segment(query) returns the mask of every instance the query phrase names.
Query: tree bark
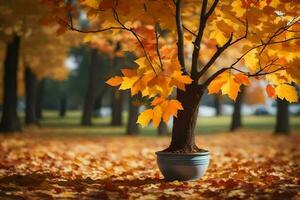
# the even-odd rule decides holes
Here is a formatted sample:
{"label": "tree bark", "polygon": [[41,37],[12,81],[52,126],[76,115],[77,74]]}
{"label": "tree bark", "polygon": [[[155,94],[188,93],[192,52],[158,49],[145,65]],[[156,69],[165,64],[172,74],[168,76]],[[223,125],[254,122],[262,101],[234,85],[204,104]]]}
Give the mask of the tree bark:
{"label": "tree bark", "polygon": [[214,107],[216,111],[215,117],[216,116],[220,116],[222,114],[221,111],[221,102],[220,98],[221,98],[219,94],[215,94],[214,97]]}
{"label": "tree bark", "polygon": [[4,63],[4,73],[3,104],[3,108],[2,117],[0,125],[0,132],[15,132],[21,130],[19,119],[17,115],[17,79],[18,63],[19,57],[20,37],[18,36],[14,36],[13,40],[7,44],[6,55]]}
{"label": "tree bark", "polygon": [[196,146],[195,141],[195,132],[194,134],[198,113],[200,100],[204,93],[204,88],[197,85],[192,84],[186,87],[186,91],[177,90],[177,100],[180,101],[184,109],[179,111],[178,112],[177,119],[175,116],[173,121],[172,138],[170,146],[164,151],[173,152],[184,153],[197,152],[201,150]]}
{"label": "tree bark", "polygon": [[67,108],[67,98],[64,94],[60,99],[59,112],[59,116],[61,117],[65,117]]}
{"label": "tree bark", "polygon": [[100,59],[99,56],[97,49],[93,49],[91,55],[91,62],[90,66],[88,82],[88,86],[84,104],[82,117],[81,121],[81,125],[89,126],[92,125],[92,118],[94,107],[96,95],[97,86],[99,78],[99,59]]}
{"label": "tree bark", "polygon": [[123,124],[122,115],[123,107],[123,103],[124,95],[122,91],[118,91],[120,90],[114,88],[112,92],[112,96],[111,109],[112,113],[111,118],[111,125],[114,126],[121,126]]}
{"label": "tree bark", "polygon": [[38,81],[37,86],[37,90],[36,103],[35,108],[36,116],[38,120],[43,118],[43,103],[44,97],[45,83],[45,79],[41,79],[43,80]]}
{"label": "tree bark", "polygon": [[289,115],[289,109],[288,111],[289,104],[286,100],[282,100],[278,98],[277,101],[277,110],[276,119],[275,134],[287,134],[290,132]]}
{"label": "tree bark", "polygon": [[240,91],[234,104],[234,110],[232,115],[231,122],[230,131],[234,131],[242,126],[241,111],[242,104],[244,95],[244,86],[241,86],[241,91]]}
{"label": "tree bark", "polygon": [[35,75],[28,65],[25,70],[25,85],[26,99],[25,118],[25,124],[28,125],[33,125],[37,124],[36,112],[35,108],[36,104],[37,83],[37,79]]}
{"label": "tree bark", "polygon": [[166,124],[163,122],[161,122],[158,127],[158,129],[157,127],[158,135],[162,136],[165,135],[169,135],[170,134],[168,128],[167,124]]}
{"label": "tree bark", "polygon": [[134,106],[134,102],[138,99],[135,97],[130,97],[129,104],[129,112],[127,124],[126,134],[129,135],[138,135],[140,133],[140,129],[138,124],[137,123],[138,116],[139,112],[139,106],[135,105]]}

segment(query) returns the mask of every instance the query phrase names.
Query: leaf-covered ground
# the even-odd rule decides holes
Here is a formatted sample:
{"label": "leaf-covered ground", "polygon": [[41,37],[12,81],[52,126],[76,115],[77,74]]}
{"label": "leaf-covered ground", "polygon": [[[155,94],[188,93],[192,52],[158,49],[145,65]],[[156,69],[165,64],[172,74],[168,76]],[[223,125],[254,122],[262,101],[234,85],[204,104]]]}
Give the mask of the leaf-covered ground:
{"label": "leaf-covered ground", "polygon": [[0,199],[211,199],[300,199],[300,135],[298,134],[287,137],[268,134],[243,133],[231,134],[222,134],[204,135],[197,138],[199,146],[211,151],[212,157],[208,172],[201,180],[190,182],[165,182],[156,165],[155,151],[160,150],[167,146],[170,138],[164,137],[78,137],[74,138],[66,137],[54,137],[28,134],[8,136],[0,136]]}

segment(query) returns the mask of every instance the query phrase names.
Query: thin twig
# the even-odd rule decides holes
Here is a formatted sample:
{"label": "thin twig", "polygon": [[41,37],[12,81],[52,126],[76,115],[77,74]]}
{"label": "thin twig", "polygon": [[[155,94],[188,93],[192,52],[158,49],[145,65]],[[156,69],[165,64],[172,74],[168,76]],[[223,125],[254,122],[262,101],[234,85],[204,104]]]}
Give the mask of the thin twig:
{"label": "thin twig", "polygon": [[161,70],[163,71],[163,65],[160,53],[159,46],[159,37],[158,33],[159,25],[160,24],[156,23],[155,28],[156,45],[156,49],[157,55],[159,59],[160,65]]}
{"label": "thin twig", "polygon": [[132,33],[137,40],[140,45],[142,48],[144,52],[144,54],[150,65],[152,69],[155,73],[156,74],[157,74],[155,69],[151,61],[147,52],[143,43],[140,39],[137,33],[131,28],[126,27],[120,20],[117,13],[115,9],[113,7],[113,11],[115,19],[121,26],[123,29],[128,31]]}

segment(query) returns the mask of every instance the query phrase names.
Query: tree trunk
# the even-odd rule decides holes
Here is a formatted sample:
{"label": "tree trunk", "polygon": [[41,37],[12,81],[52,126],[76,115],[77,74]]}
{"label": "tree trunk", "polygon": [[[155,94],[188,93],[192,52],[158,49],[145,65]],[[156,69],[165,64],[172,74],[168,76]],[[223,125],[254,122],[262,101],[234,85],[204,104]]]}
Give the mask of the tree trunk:
{"label": "tree trunk", "polygon": [[97,117],[102,117],[101,115],[102,101],[107,89],[107,88],[108,87],[104,86],[103,90],[99,93],[95,100],[94,107],[94,116]]}
{"label": "tree trunk", "polygon": [[36,112],[35,110],[36,102],[37,84],[37,79],[35,75],[28,65],[25,70],[25,85],[26,99],[25,118],[25,123],[26,125],[30,125],[37,124]]}
{"label": "tree trunk", "polygon": [[138,116],[139,112],[139,106],[135,105],[134,106],[134,102],[138,99],[135,97],[130,97],[129,104],[129,112],[127,124],[126,134],[129,135],[138,135],[140,133],[140,129],[138,124],[137,123]]}
{"label": "tree trunk", "polygon": [[36,104],[35,107],[36,116],[38,120],[41,119],[42,119],[43,115],[43,105],[44,95],[45,83],[45,79],[38,81],[37,88]]}
{"label": "tree trunk", "polygon": [[67,98],[64,94],[60,99],[59,112],[59,116],[61,117],[65,117],[67,108]]}
{"label": "tree trunk", "polygon": [[7,44],[6,55],[4,63],[4,71],[3,104],[3,108],[2,117],[0,125],[0,132],[13,132],[21,130],[19,119],[17,115],[17,79],[18,63],[19,57],[20,37],[18,36],[14,36],[13,40]]}
{"label": "tree trunk", "polygon": [[222,114],[221,111],[221,99],[219,98],[221,98],[219,94],[215,94],[214,97],[214,107],[216,111],[215,116],[220,116]]}
{"label": "tree trunk", "polygon": [[244,86],[242,86],[240,91],[234,104],[234,110],[232,116],[231,122],[230,131],[234,131],[242,126],[241,111],[242,104],[243,100],[244,92]]}
{"label": "tree trunk", "polygon": [[84,104],[82,117],[81,121],[81,125],[89,126],[92,125],[92,118],[95,101],[97,85],[98,84],[99,76],[99,55],[97,49],[93,49],[91,55],[91,61],[89,73],[88,86]]}
{"label": "tree trunk", "polygon": [[162,136],[163,135],[169,135],[169,132],[167,124],[163,123],[165,122],[160,122],[160,123],[157,129],[158,133],[158,135]]}
{"label": "tree trunk", "polygon": [[204,92],[204,88],[193,84],[186,87],[186,91],[177,90],[177,100],[180,101],[184,109],[179,111],[177,117],[178,118],[174,117],[172,133],[172,138],[170,146],[164,151],[173,152],[180,152],[184,153],[191,152],[197,152],[201,150],[196,146],[195,141],[195,132],[194,134],[198,113],[200,100]]}
{"label": "tree trunk", "polygon": [[282,100],[278,98],[277,101],[277,109],[276,122],[275,133],[278,134],[287,134],[290,132],[289,117],[289,109],[288,111],[289,104],[286,100]]}
{"label": "tree trunk", "polygon": [[123,92],[118,90],[114,88],[112,92],[112,98],[111,109],[112,113],[111,118],[111,125],[114,126],[121,126],[123,124],[122,121],[122,120],[123,102],[124,96]]}

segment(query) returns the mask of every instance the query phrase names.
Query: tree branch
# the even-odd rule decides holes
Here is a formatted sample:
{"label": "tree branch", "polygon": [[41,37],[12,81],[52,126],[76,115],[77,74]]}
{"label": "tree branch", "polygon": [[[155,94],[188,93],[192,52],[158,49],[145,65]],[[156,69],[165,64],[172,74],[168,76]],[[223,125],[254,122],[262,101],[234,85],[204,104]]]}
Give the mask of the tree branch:
{"label": "tree branch", "polygon": [[221,47],[217,47],[217,51],[215,53],[208,62],[202,69],[201,71],[196,74],[195,79],[197,82],[201,76],[209,69],[222,53],[226,49],[231,45],[231,42],[233,38],[233,33],[231,33],[230,37],[226,43]]}
{"label": "tree branch", "polygon": [[158,31],[159,27],[158,23],[156,23],[155,28],[156,45],[156,49],[157,55],[159,59],[160,65],[161,70],[163,71],[163,65],[160,53],[159,46],[159,38]]}
{"label": "tree branch", "polygon": [[206,18],[208,19],[211,14],[212,14],[216,7],[219,1],[220,0],[214,0],[214,1],[211,7],[207,13],[206,14]]}
{"label": "tree branch", "polygon": [[185,70],[184,50],[184,43],[183,32],[183,28],[181,16],[181,10],[182,2],[181,0],[177,0],[175,3],[176,7],[176,19],[177,33],[178,39],[177,43],[178,51],[178,59],[181,66],[182,71],[185,72],[186,68]]}
{"label": "tree branch", "polygon": [[201,76],[205,74],[205,73],[214,63],[227,48],[237,43],[243,39],[247,38],[248,32],[248,20],[246,20],[246,28],[245,33],[242,37],[238,38],[232,42],[233,38],[233,33],[232,33],[227,41],[223,46],[219,47],[217,45],[217,51],[215,53],[208,62],[202,69],[201,71],[196,74],[195,79],[197,81],[199,80]]}
{"label": "tree branch", "polygon": [[198,32],[196,38],[194,42],[194,47],[192,55],[192,60],[191,75],[194,80],[197,73],[197,67],[199,54],[200,50],[200,46],[204,32],[204,31],[206,24],[206,18],[207,0],[203,0],[202,2],[202,6],[200,16],[200,21],[198,29]]}
{"label": "tree branch", "polygon": [[128,31],[132,33],[137,40],[140,45],[142,48],[144,52],[144,54],[150,65],[152,69],[155,73],[156,74],[157,74],[155,69],[149,57],[144,45],[140,39],[138,35],[132,28],[128,28],[121,22],[115,9],[114,7],[113,10],[113,11],[115,19],[121,26],[123,29]]}

